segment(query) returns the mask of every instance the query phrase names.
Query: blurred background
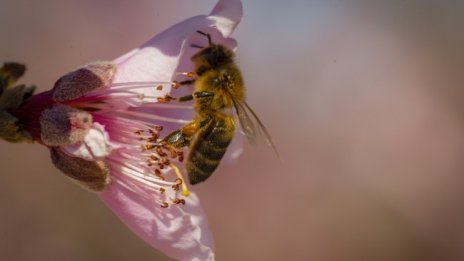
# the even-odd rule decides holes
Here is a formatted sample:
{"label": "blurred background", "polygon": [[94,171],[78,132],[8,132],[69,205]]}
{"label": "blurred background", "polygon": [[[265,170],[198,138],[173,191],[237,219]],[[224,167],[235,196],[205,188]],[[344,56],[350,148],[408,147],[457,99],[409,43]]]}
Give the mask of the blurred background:
{"label": "blurred background", "polygon": [[[215,239],[218,260],[464,260],[464,72],[464,30],[464,2],[454,1],[245,1],[243,19],[233,36],[239,41],[238,57],[248,88],[248,100],[270,130],[283,160],[281,164],[266,146],[248,147],[236,165],[222,165],[209,181],[194,188],[200,195]],[[38,145],[13,145],[0,140],[0,260],[171,260],[148,246],[133,234],[94,196],[69,181],[52,166],[46,149]],[[28,64],[28,72],[21,82],[38,85],[40,90],[50,89],[57,78],[81,65],[96,60],[110,60],[141,44],[155,34],[179,21],[194,15],[209,13],[216,1],[96,0],[0,0],[0,61],[19,61]]]}

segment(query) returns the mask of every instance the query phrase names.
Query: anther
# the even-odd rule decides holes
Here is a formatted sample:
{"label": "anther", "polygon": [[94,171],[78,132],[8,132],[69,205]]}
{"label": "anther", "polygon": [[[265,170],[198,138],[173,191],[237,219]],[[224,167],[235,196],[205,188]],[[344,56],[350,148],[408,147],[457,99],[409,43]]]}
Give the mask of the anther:
{"label": "anther", "polygon": [[150,143],[155,143],[156,141],[156,139],[152,137],[148,137],[147,139],[146,137],[146,141]]}
{"label": "anther", "polygon": [[165,179],[162,175],[161,171],[159,169],[155,169],[155,171],[154,175],[161,180],[165,180]]}
{"label": "anther", "polygon": [[169,204],[167,203],[169,202],[163,201],[161,205],[162,208],[168,208]]}
{"label": "anther", "polygon": [[163,85],[158,85],[156,88],[156,90],[161,91],[163,89]]}
{"label": "anther", "polygon": [[168,155],[164,152],[163,152],[162,148],[158,146],[155,150],[157,154],[161,157],[164,157]]}
{"label": "anther", "polygon": [[153,163],[150,159],[148,160],[147,161],[147,166],[151,167],[153,164]]}
{"label": "anther", "polygon": [[170,161],[171,160],[165,159],[163,162],[164,165],[169,166],[171,164]]}
{"label": "anther", "polygon": [[186,76],[189,78],[193,78],[195,75],[195,73],[193,72],[187,72]]}
{"label": "anther", "polygon": [[142,145],[142,150],[144,151],[148,151],[153,149],[154,147],[154,145],[144,144],[146,145]]}
{"label": "anther", "polygon": [[170,150],[170,157],[174,159],[176,158],[178,154],[177,154],[175,150]]}
{"label": "anther", "polygon": [[173,89],[177,89],[181,87],[181,84],[179,82],[175,81],[174,81],[171,86]]}
{"label": "anther", "polygon": [[181,75],[185,76],[189,78],[193,78],[195,76],[195,72],[191,71],[189,72],[176,72],[176,75]]}
{"label": "anther", "polygon": [[164,97],[157,97],[157,101],[161,103],[166,103],[171,101],[172,100],[176,100],[175,98],[170,96],[166,94]]}
{"label": "anther", "polygon": [[167,99],[163,97],[157,97],[157,101],[160,103],[166,103],[167,101]]}
{"label": "anther", "polygon": [[185,200],[183,199],[176,198],[173,200],[173,204],[177,204],[175,205],[181,204],[185,205]]}

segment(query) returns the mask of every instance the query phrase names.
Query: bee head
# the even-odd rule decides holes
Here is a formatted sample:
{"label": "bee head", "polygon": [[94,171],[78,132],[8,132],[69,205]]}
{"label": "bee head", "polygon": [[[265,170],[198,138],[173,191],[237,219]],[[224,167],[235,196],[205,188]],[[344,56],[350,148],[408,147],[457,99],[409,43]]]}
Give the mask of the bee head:
{"label": "bee head", "polygon": [[197,69],[197,74],[200,75],[206,71],[212,69],[216,69],[223,65],[225,65],[233,62],[234,57],[234,53],[229,49],[222,45],[216,44],[212,44],[208,47],[204,48],[194,55],[191,59],[196,65]]}

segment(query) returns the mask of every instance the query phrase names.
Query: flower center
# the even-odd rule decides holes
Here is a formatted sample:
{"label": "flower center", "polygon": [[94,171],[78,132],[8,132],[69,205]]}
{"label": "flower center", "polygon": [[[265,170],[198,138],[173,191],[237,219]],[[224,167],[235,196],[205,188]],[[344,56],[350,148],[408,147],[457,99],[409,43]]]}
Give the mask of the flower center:
{"label": "flower center", "polygon": [[[177,118],[164,116],[154,110],[167,106],[162,101],[173,86],[173,82],[130,82],[126,83],[114,83],[88,93],[82,97],[69,102],[72,107],[81,109],[91,113],[95,121],[105,126],[111,141],[119,144],[119,148],[107,158],[116,168],[110,171],[112,180],[141,195],[153,199],[153,192],[159,195],[161,207],[166,208],[172,205],[185,204],[185,199],[190,193],[180,170],[176,165],[184,161],[184,152],[161,139],[159,134],[163,129],[164,122],[182,124],[189,121]],[[173,105],[163,109],[193,109],[186,106]]]}

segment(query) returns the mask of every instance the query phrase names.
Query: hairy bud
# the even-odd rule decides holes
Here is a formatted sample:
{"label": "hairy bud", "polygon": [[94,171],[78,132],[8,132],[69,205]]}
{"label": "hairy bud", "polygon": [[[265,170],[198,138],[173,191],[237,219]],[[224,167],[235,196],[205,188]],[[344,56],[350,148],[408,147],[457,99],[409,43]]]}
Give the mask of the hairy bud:
{"label": "hairy bud", "polygon": [[58,146],[74,144],[83,140],[89,131],[92,125],[92,116],[90,113],[70,107],[66,105],[56,105],[43,111],[40,118],[41,139],[44,144],[48,146]]}
{"label": "hairy bud", "polygon": [[55,84],[53,91],[53,100],[62,102],[76,99],[97,88],[110,84],[115,73],[116,69],[116,65],[110,62],[95,62],[62,76]]}
{"label": "hairy bud", "polygon": [[110,183],[109,171],[106,165],[103,161],[88,161],[80,158],[74,157],[69,156],[63,152],[59,148],[51,148],[51,158],[54,165],[67,176],[88,190],[96,192],[101,191]]}

